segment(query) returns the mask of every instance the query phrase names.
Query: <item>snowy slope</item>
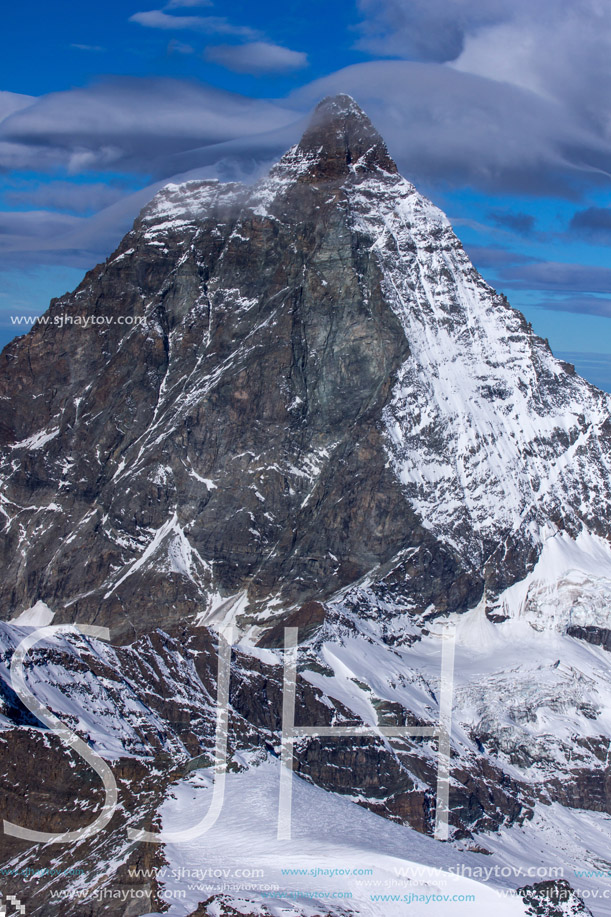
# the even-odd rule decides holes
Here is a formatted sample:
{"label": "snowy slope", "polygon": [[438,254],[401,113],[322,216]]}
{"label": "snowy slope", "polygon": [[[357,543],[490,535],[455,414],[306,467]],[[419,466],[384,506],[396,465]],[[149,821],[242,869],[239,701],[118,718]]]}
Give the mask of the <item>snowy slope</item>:
{"label": "snowy slope", "polygon": [[[483,758],[528,790],[534,814],[522,824],[502,827],[500,833],[479,833],[476,841],[493,856],[464,852],[465,842],[440,843],[364,810],[351,798],[336,796],[296,778],[294,784],[293,842],[276,842],[278,758],[259,766],[247,746],[230,757],[245,772],[229,776],[223,814],[210,834],[185,844],[163,846],[169,866],[159,874],[173,915],[185,915],[200,901],[219,893],[235,904],[245,900],[262,913],[313,916],[324,903],[331,913],[353,913],[374,916],[422,907],[425,913],[444,913],[448,900],[372,901],[370,895],[476,895],[475,901],[451,901],[457,912],[483,914],[494,908],[507,915],[525,913],[519,900],[497,896],[498,888],[516,888],[545,877],[549,867],[590,896],[586,901],[595,917],[608,917],[604,877],[574,875],[574,870],[604,869],[611,819],[602,812],[571,810],[553,801],[559,784],[570,785],[574,769],[586,768],[595,782],[604,778],[595,743],[611,738],[611,675],[606,652],[557,631],[543,630],[521,615],[492,625],[482,604],[472,612],[430,625],[431,632],[411,646],[388,646],[374,624],[353,619],[349,628],[329,628],[302,649],[302,676],[365,723],[377,723],[380,700],[398,704],[426,722],[438,721],[442,623],[456,629],[456,656],[452,729],[453,769],[475,770]],[[147,658],[124,647],[120,652],[95,640],[62,640],[57,649],[35,657],[27,679],[33,692],[107,758],[151,755],[146,736],[165,735],[164,749],[183,762],[189,756],[167,720],[149,705],[155,691],[172,694],[203,721],[199,728],[211,735],[211,699],[197,677],[169,646],[166,655],[152,649]],[[211,778],[207,771],[199,771],[180,783],[160,808],[165,830],[187,828],[209,807]],[[244,639],[240,648],[268,664],[281,664],[281,653],[249,647]],[[235,875],[238,869],[260,869],[255,885],[277,886],[284,893],[266,897],[274,888],[236,889],[235,885],[252,884],[252,874]],[[5,626],[3,659],[28,628]],[[419,750],[434,768],[437,759],[434,743]],[[455,878],[461,866],[481,871],[458,873],[474,879],[489,876],[484,883]],[[350,892],[351,899],[324,899],[323,893]],[[314,868],[352,870],[348,873],[309,873]],[[281,868],[308,870],[308,874],[281,875]],[[480,872],[507,866],[511,873]],[[435,870],[452,868],[454,875],[438,875]],[[152,671],[160,672],[162,683],[152,682]],[[409,873],[411,862],[426,868]],[[204,868],[229,872],[197,873]],[[78,670],[81,654],[88,666]],[[131,669],[139,655],[141,670]],[[211,880],[220,877],[230,888]]]}
{"label": "snowy slope", "polygon": [[513,870],[518,863],[527,867],[533,864],[552,864],[558,876],[563,876],[573,887],[595,917],[608,917],[611,913],[611,889],[609,885],[610,871],[609,852],[611,848],[611,817],[607,814],[576,809],[568,809],[555,803],[548,806],[537,806],[533,819],[520,827],[504,828],[497,834],[491,834],[482,839],[485,847],[491,851],[494,861]]}
{"label": "snowy slope", "polygon": [[470,262],[444,214],[424,198],[402,177],[383,174],[346,183],[355,229],[364,235],[380,263],[384,293],[403,324],[411,355],[402,368],[385,418],[391,454],[398,474],[427,526],[457,548],[476,552],[475,561],[485,563],[481,540],[492,549],[510,536],[540,544],[551,523],[565,520],[579,530],[581,522],[608,517],[611,506],[610,396],[598,391],[553,357],[545,342],[533,334],[523,317],[484,281]]}
{"label": "snowy slope", "polygon": [[[587,768],[601,780],[605,767],[597,742],[604,748],[611,740],[611,670],[608,651],[570,636],[561,628],[543,627],[541,616],[529,611],[495,624],[488,619],[484,601],[468,613],[430,622],[427,633],[412,645],[390,645],[372,622],[359,622],[352,612],[345,610],[350,624],[342,634],[327,628],[321,637],[317,655],[329,674],[306,670],[305,677],[331,697],[338,699],[368,723],[376,723],[375,701],[381,699],[399,704],[427,722],[438,721],[441,654],[441,636],[448,627],[455,640],[452,735],[457,753],[467,758],[483,753],[523,784],[531,785],[542,798],[553,797],[558,782],[570,780],[572,769]],[[528,585],[518,584],[524,593]],[[537,582],[537,569],[531,578]]]}
{"label": "snowy slope", "polygon": [[[65,724],[85,738],[92,749],[107,760],[136,757],[150,757],[161,749],[178,760],[190,757],[185,746],[163,714],[163,704],[169,697],[174,706],[188,705],[192,721],[207,720],[213,716],[212,700],[199,679],[191,660],[185,659],[169,641],[162,651],[148,641],[136,649],[112,647],[100,640],[79,635],[50,635],[29,652],[26,664],[26,683],[30,692]],[[14,648],[32,631],[32,627],[1,624],[0,629],[0,677],[5,684],[12,685],[10,664]],[[12,728],[13,724],[1,715],[0,730]]]}
{"label": "snowy slope", "polygon": [[[224,893],[229,903],[241,912],[305,917],[323,912],[379,917],[410,912],[442,917],[450,910],[458,915],[483,914],[493,908],[498,917],[517,917],[526,913],[522,900],[509,894],[510,883],[484,883],[444,871],[444,867],[480,869],[490,865],[487,857],[456,852],[410,829],[390,823],[334,795],[294,779],[293,797],[292,840],[276,840],[279,762],[274,761],[228,778],[222,816],[210,832],[195,840],[164,846],[169,867],[163,872],[161,894],[170,903],[169,917],[185,917],[201,901],[215,893]],[[205,770],[178,784],[160,810],[164,830],[186,830],[206,812],[211,794],[211,775]],[[185,900],[172,901],[172,893],[185,891]]]}
{"label": "snowy slope", "polygon": [[565,629],[570,626],[587,626],[607,629],[611,628],[611,546],[607,540],[583,531],[574,540],[566,532],[559,532],[546,540],[536,565],[526,578],[510,587],[500,596],[497,605],[499,611],[511,617],[525,617],[538,629]]}

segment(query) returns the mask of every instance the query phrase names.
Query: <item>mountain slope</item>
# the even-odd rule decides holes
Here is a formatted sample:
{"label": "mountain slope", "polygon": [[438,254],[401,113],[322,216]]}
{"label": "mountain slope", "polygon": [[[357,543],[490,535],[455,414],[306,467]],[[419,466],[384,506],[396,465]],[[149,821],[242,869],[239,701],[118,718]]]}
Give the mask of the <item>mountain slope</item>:
{"label": "mountain slope", "polygon": [[[62,868],[29,883],[28,913],[136,917],[186,883],[163,883],[161,867],[181,867],[181,851],[130,841],[127,830],[185,818],[208,792],[215,735],[218,628],[231,622],[236,630],[230,676],[228,757],[234,793],[248,786],[266,831],[220,819],[216,836],[224,851],[274,831],[273,790],[282,734],[284,627],[299,628],[296,722],[303,725],[436,726],[441,713],[440,653],[445,626],[456,632],[449,844],[423,837],[435,828],[438,745],[435,737],[304,736],[294,743],[297,795],[312,808],[304,822],[304,863],[327,830],[327,809],[346,822],[388,882],[387,838],[402,838],[407,859],[422,857],[448,870],[456,861],[515,866],[503,887],[515,889],[541,877],[562,875],[582,893],[602,892],[591,913],[607,916],[603,875],[571,876],[570,868],[604,872],[610,820],[611,687],[607,650],[611,645],[611,398],[582,380],[475,271],[445,217],[400,176],[380,136],[353,100],[340,96],[321,102],[303,139],[254,187],[203,181],[165,187],[144,210],[116,251],[0,356],[3,606],[0,634],[0,758],[10,819],[36,827],[85,824],[101,806],[101,790],[87,765],[46,730],[13,691],[10,667],[16,645],[37,626],[71,621],[109,626],[112,646],[93,638],[50,638],[30,654],[25,672],[31,692],[117,770],[122,800],[109,828],[98,837],[60,850],[2,837],[6,888],[21,894],[20,876],[35,863]],[[170,904],[175,914],[284,914],[288,899],[195,887],[187,902]],[[556,908],[544,884],[503,901],[507,913],[586,913],[572,891]],[[289,914],[380,914],[363,885],[352,908],[300,899]],[[220,854],[205,834],[183,861]],[[497,893],[480,890],[482,914]],[[113,889],[137,901],[109,903]],[[545,871],[527,873],[529,856]],[[354,843],[336,853],[355,856]],[[564,873],[548,873],[557,858]]]}
{"label": "mountain slope", "polygon": [[[53,302],[46,322],[5,349],[0,385],[4,402],[3,494],[5,582],[2,595],[7,617],[43,599],[62,620],[96,620],[126,637],[151,625],[211,612],[223,597],[245,593],[243,605],[251,619],[268,607],[280,610],[313,598],[323,599],[376,570],[402,580],[396,600],[415,613],[464,609],[478,602],[485,577],[492,592],[524,577],[547,535],[561,527],[576,535],[584,523],[592,532],[609,535],[611,400],[571,372],[474,270],[444,217],[398,174],[381,138],[353,101],[340,97],[322,103],[301,142],[254,188],[208,182],[167,187],[149,204],[114,254],[88,275],[76,292]],[[89,317],[101,324],[78,326]]]}

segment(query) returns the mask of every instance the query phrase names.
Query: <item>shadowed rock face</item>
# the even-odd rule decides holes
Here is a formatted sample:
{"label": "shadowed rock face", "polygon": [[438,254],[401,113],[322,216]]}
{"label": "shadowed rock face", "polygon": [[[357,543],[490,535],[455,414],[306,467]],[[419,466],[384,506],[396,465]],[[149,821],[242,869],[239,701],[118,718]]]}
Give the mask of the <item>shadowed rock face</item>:
{"label": "shadowed rock face", "polygon": [[321,100],[314,113],[310,124],[297,147],[297,151],[313,157],[316,161],[314,169],[309,172],[309,179],[322,180],[345,179],[351,166],[358,164],[370,170],[382,169],[391,174],[397,174],[397,167],[388,152],[383,139],[351,97],[342,94]]}
{"label": "shadowed rock face", "polygon": [[[210,594],[247,591],[252,611],[274,595],[280,606],[328,596],[413,546],[430,574],[427,590],[443,605],[462,571],[458,559],[423,528],[405,498],[383,447],[381,418],[399,368],[409,356],[409,346],[399,320],[386,303],[370,243],[353,228],[346,189],[370,177],[397,173],[381,138],[352,99],[323,100],[301,142],[253,189],[204,181],[165,188],[144,211],[109,261],[90,272],[76,291],[52,302],[47,323],[7,347],[2,356],[0,392],[5,401],[3,442],[7,523],[3,544],[3,612],[7,617],[43,598],[56,612],[58,620],[91,620],[112,626],[117,637],[206,610]],[[479,582],[475,575],[454,591],[454,605],[461,607],[478,598]],[[78,325],[87,317],[110,324]]]}

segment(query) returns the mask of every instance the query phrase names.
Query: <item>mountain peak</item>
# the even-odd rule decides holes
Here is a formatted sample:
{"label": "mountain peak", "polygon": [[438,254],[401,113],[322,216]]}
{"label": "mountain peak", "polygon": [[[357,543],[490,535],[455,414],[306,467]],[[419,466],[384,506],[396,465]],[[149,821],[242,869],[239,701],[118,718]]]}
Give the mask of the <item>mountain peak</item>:
{"label": "mountain peak", "polygon": [[314,111],[313,117],[320,115],[325,117],[344,116],[349,114],[353,114],[370,124],[370,120],[352,96],[345,93],[339,93],[333,96],[326,96],[318,103]]}
{"label": "mountain peak", "polygon": [[388,152],[385,142],[368,117],[352,97],[341,93],[323,99],[315,108],[311,120],[298,145],[298,151],[310,155],[315,154],[317,161],[316,178],[336,178],[348,172],[357,162],[361,168],[372,169],[378,167],[388,172],[397,173],[397,167]]}

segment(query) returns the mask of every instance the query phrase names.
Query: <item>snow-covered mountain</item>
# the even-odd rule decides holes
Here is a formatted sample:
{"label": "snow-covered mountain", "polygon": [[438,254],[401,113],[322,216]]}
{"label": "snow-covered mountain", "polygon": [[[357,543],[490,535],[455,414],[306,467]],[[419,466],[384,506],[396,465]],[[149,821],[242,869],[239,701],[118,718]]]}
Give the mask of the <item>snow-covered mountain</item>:
{"label": "snow-covered mountain", "polygon": [[[441,868],[494,865],[508,873],[479,873],[479,914],[495,901],[500,913],[577,914],[611,915],[604,893],[611,808],[607,759],[611,734],[611,684],[606,647],[611,647],[611,398],[581,379],[476,272],[444,215],[399,175],[382,139],[353,100],[341,95],[321,102],[303,139],[254,187],[203,181],[167,186],[145,208],[115,253],[88,274],[75,292],[54,300],[44,320],[0,357],[3,598],[4,774],[17,785],[10,793],[11,820],[37,820],[23,803],[39,771],[32,763],[44,746],[68,822],[80,822],[66,801],[75,796],[86,815],[102,801],[84,760],[70,758],[72,775],[61,776],[62,747],[11,689],[10,660],[19,641],[37,625],[72,623],[109,627],[110,646],[95,637],[62,636],[31,651],[26,669],[31,692],[120,772],[121,803],[108,830],[58,856],[64,870],[79,865],[80,879],[59,875],[29,884],[30,914],[94,914],[143,914],[170,905],[170,914],[387,914],[392,902],[373,898],[380,886],[342,884],[355,900],[312,899],[304,884],[271,898],[263,889],[190,888],[181,905],[172,870],[233,844],[242,857],[258,833],[252,819],[239,828],[228,814],[188,852],[133,842],[127,828],[178,822],[211,793],[209,768],[214,750],[217,630],[231,624],[235,633],[229,724],[230,793],[249,792],[267,825],[282,731],[284,626],[299,627],[297,720],[302,725],[435,726],[443,712],[439,661],[446,627],[456,633],[449,842],[435,840],[437,738],[301,736],[295,743],[296,792],[305,811],[303,846],[293,844],[287,861],[312,865],[312,851],[328,835],[326,809],[353,825],[334,859],[369,857],[388,883],[393,842],[403,861]],[[40,847],[4,839],[10,867],[24,870],[41,855]],[[260,834],[262,870],[278,853],[267,826]],[[56,829],[49,792],[40,796],[38,818]],[[94,894],[115,887],[127,892],[123,902]],[[357,856],[354,836],[370,834]],[[17,872],[11,888],[24,894]]]}

